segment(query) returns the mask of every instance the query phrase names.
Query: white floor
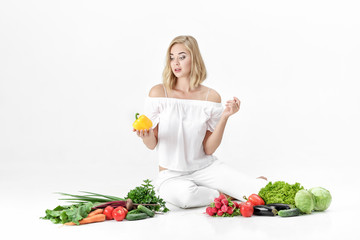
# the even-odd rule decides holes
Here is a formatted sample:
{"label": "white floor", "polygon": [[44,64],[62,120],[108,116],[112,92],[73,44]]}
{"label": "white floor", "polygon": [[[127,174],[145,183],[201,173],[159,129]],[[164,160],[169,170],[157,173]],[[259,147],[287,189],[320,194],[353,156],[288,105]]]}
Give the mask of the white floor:
{"label": "white floor", "polygon": [[[323,172],[323,180],[316,178],[319,186],[330,180],[331,191],[333,198],[333,203],[327,211],[304,216],[290,218],[254,216],[250,218],[239,217],[229,218],[218,218],[210,217],[204,214],[205,208],[201,208],[185,210],[168,205],[171,211],[145,220],[132,222],[126,221],[121,222],[111,221],[80,226],[65,226],[53,224],[49,221],[39,219],[47,208],[53,208],[60,204],[65,204],[52,192],[59,191],[75,193],[79,190],[85,190],[122,196],[139,183],[136,173],[132,180],[129,175],[118,176],[118,182],[111,177],[106,178],[106,174],[100,172],[99,177],[84,178],[85,174],[75,167],[65,172],[55,167],[53,173],[50,167],[41,169],[32,168],[28,166],[8,166],[2,169],[0,190],[1,194],[2,217],[0,218],[1,234],[8,239],[18,239],[31,236],[37,239],[124,239],[143,239],[147,238],[156,239],[193,239],[197,238],[206,239],[218,239],[218,237],[230,237],[256,239],[342,239],[344,235],[352,237],[346,239],[360,239],[357,203],[359,198],[358,185],[354,182],[349,182],[350,176],[355,176],[356,168],[341,175],[335,175],[337,170]],[[311,179],[313,172],[303,173],[303,184],[316,180]],[[82,176],[83,181],[75,181],[76,174]],[[125,178],[132,181],[125,182]],[[299,172],[294,175],[299,176]]]}

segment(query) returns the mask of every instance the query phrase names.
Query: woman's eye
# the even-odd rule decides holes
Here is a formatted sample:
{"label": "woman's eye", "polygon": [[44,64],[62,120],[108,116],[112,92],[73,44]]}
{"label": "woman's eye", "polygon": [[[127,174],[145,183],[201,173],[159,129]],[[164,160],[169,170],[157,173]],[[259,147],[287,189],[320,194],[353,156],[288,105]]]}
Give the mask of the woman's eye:
{"label": "woman's eye", "polygon": [[183,56],[180,56],[179,59],[181,60],[183,60],[187,57]]}

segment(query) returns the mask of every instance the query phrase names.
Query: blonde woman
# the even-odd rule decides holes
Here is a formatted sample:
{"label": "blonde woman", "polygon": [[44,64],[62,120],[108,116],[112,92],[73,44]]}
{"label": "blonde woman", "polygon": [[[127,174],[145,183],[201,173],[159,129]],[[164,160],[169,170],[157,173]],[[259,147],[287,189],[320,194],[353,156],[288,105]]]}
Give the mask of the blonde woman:
{"label": "blonde woman", "polygon": [[146,100],[145,113],[153,122],[153,128],[142,131],[135,131],[149,149],[157,149],[159,160],[159,175],[155,185],[161,197],[167,202],[182,208],[206,206],[222,193],[240,199],[244,196],[258,191],[255,178],[250,178],[242,173],[230,167],[213,155],[221,143],[225,127],[230,116],[238,112],[240,108],[240,100],[236,97],[226,102],[225,107],[221,104],[221,98],[218,92],[202,84],[206,78],[207,72],[196,39],[191,36],[177,36],[170,44],[167,51],[166,65],[163,72],[163,84],[159,84],[152,87]]}

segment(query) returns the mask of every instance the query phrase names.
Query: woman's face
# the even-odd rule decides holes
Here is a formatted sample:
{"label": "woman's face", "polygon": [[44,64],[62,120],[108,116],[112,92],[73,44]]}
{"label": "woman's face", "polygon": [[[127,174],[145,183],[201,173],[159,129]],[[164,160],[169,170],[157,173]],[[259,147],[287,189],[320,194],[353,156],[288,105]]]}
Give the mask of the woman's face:
{"label": "woman's face", "polygon": [[173,45],[170,51],[170,63],[172,71],[177,78],[185,77],[189,77],[190,76],[191,68],[191,58],[190,53],[183,44],[176,44],[174,45]]}

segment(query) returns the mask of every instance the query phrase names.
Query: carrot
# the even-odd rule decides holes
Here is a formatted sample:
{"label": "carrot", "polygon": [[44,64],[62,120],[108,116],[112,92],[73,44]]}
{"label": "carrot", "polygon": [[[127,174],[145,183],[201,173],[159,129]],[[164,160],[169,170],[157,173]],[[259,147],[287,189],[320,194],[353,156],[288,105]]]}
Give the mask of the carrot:
{"label": "carrot", "polygon": [[103,209],[97,209],[89,213],[87,217],[90,217],[98,214],[102,214],[103,213]]}
{"label": "carrot", "polygon": [[[87,217],[79,221],[80,225],[85,224],[99,222],[105,221],[106,217],[104,214],[97,214],[90,217]],[[77,225],[73,222],[67,222],[69,223],[65,223],[64,225]]]}

